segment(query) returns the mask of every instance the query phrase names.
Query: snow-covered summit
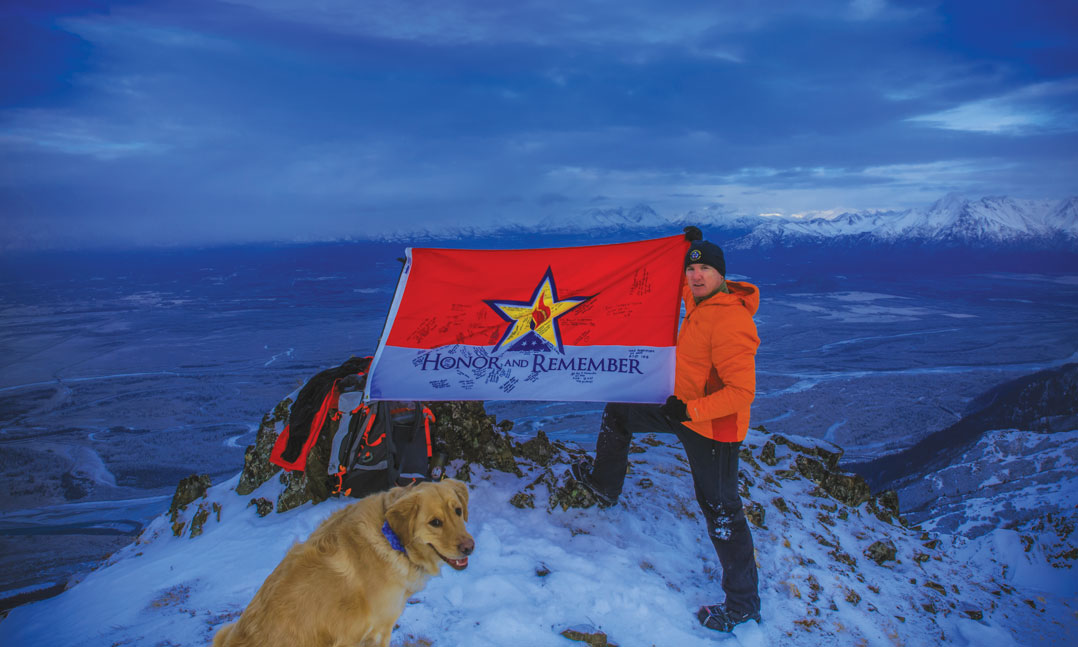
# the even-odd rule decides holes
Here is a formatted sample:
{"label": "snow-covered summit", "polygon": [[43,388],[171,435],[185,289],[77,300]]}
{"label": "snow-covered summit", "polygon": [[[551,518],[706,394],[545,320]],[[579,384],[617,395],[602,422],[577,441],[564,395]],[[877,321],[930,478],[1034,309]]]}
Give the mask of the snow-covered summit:
{"label": "snow-covered summit", "polygon": [[[409,602],[391,645],[501,646],[505,644],[568,647],[564,629],[586,627],[623,647],[661,645],[793,646],[886,644],[1027,645],[1062,641],[1076,629],[1067,574],[1044,564],[1040,551],[997,550],[1021,545],[1007,530],[977,542],[907,527],[896,519],[889,501],[868,496],[864,483],[836,472],[837,447],[805,438],[783,438],[753,429],[742,450],[742,494],[753,529],[760,575],[764,623],[743,625],[727,637],[698,626],[692,613],[698,605],[719,601],[721,574],[697,508],[683,451],[671,438],[647,436],[637,439],[625,493],[616,509],[562,508],[551,499],[564,479],[565,462],[540,464],[517,457],[520,474],[452,463],[448,472],[471,478],[470,530],[478,543],[467,572],[444,572]],[[325,517],[349,501],[334,500],[267,515],[270,500],[287,490],[281,479],[271,478],[248,495],[238,495],[239,476],[212,487],[174,521],[162,513],[134,543],[59,597],[15,609],[0,627],[5,644],[95,645],[108,644],[206,645],[217,628],[234,620],[293,542],[303,540]],[[1047,590],[1028,574],[1058,573]],[[200,518],[197,537],[188,529]]]}
{"label": "snow-covered summit", "polygon": [[883,243],[887,244],[904,243],[984,246],[1055,242],[1078,242],[1078,199],[1072,198],[1063,201],[1043,200],[1025,200],[1006,197],[986,197],[973,200],[951,193],[926,208],[917,208],[901,211],[845,213],[833,219],[815,218],[807,220],[773,219],[731,245],[737,248],[745,248],[845,242],[857,244]]}

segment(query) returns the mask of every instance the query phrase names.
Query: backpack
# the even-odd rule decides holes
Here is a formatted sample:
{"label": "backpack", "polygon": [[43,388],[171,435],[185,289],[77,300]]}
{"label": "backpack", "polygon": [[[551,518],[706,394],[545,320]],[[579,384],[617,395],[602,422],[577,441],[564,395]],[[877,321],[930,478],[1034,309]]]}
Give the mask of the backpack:
{"label": "backpack", "polygon": [[[353,357],[339,367],[323,371],[312,378],[303,386],[291,408],[285,427],[276,440],[269,459],[271,463],[292,471],[307,471],[307,460],[313,448],[326,433],[324,429],[331,419],[339,420],[338,403],[341,392],[362,388],[372,357],[359,358]],[[323,463],[321,471],[326,471]]]}
{"label": "backpack", "polygon": [[376,401],[361,405],[352,411],[347,433],[341,441],[338,453],[339,471],[330,477],[332,493],[358,498],[396,486],[402,486],[430,479],[430,460],[432,452],[429,424],[435,420],[431,410],[418,402],[396,401]]}

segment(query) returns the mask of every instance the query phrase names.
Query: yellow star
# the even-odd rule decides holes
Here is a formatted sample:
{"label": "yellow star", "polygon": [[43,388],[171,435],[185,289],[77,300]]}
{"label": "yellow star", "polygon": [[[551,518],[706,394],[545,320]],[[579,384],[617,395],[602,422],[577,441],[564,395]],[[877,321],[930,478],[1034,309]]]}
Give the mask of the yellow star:
{"label": "yellow star", "polygon": [[503,319],[510,323],[501,339],[495,346],[492,352],[497,352],[531,332],[533,332],[560,352],[564,352],[557,319],[593,297],[575,297],[559,300],[551,268],[548,269],[528,302],[485,300]]}

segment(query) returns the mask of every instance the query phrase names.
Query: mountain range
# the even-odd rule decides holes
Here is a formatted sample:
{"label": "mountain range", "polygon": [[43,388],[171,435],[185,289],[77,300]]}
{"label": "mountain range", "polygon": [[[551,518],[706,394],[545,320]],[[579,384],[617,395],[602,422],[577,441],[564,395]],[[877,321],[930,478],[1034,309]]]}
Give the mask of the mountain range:
{"label": "mountain range", "polygon": [[787,247],[804,244],[859,243],[892,245],[905,243],[934,244],[951,247],[1042,246],[1073,248],[1078,245],[1078,196],[1059,201],[1017,199],[1006,197],[987,197],[972,201],[956,194],[949,194],[929,207],[898,211],[846,213],[832,219],[816,218],[806,220],[772,219],[754,228],[752,232],[732,243],[734,248]]}
{"label": "mountain range", "polygon": [[510,224],[491,228],[451,225],[441,228],[388,234],[381,239],[407,242],[469,238],[511,238],[535,235],[589,237],[599,234],[615,238],[668,234],[688,225],[700,226],[710,238],[725,240],[724,246],[733,249],[776,249],[802,247],[926,246],[983,248],[1048,249],[1078,252],[1078,196],[1057,200],[1036,200],[1005,197],[986,197],[971,199],[952,192],[929,206],[904,210],[847,212],[835,217],[758,216],[736,213],[715,205],[673,216],[660,214],[650,206],[642,203],[628,208],[590,209],[583,212],[549,217],[533,225]]}

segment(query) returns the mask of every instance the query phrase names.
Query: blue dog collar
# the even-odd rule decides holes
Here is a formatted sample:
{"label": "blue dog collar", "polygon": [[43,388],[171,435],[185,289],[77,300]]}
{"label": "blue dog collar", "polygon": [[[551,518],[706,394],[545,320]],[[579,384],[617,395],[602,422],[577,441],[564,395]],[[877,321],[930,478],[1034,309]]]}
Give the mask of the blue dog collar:
{"label": "blue dog collar", "polygon": [[402,544],[400,539],[389,525],[388,521],[385,521],[382,527],[382,532],[385,537],[393,549],[399,552],[406,553],[404,546]]}

